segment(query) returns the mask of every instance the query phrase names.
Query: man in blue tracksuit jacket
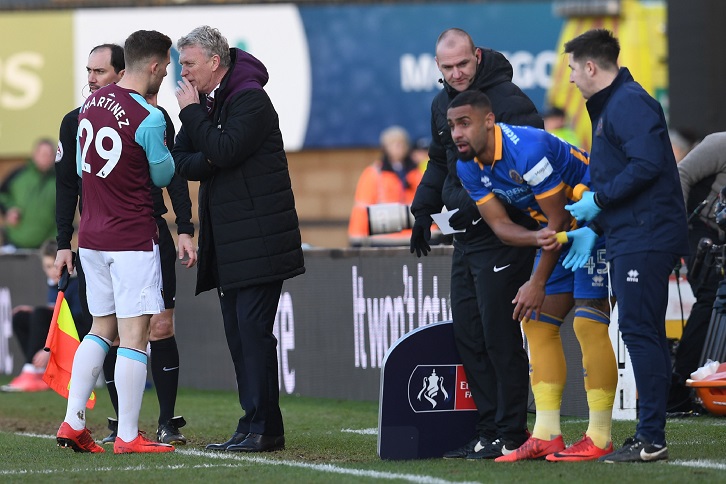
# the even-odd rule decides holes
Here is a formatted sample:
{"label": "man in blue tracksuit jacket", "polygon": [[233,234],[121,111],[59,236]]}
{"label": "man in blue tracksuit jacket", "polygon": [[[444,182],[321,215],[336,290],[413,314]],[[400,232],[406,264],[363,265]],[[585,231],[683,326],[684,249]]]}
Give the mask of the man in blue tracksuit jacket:
{"label": "man in blue tracksuit jacket", "polygon": [[596,220],[606,235],[606,254],[611,266],[612,287],[618,300],[620,329],[632,360],[639,400],[639,420],[634,438],[628,438],[622,448],[599,459],[608,462],[630,462],[662,460],[669,458],[665,435],[665,418],[671,371],[671,360],[665,332],[665,315],[668,299],[668,278],[679,257],[688,253],[686,213],[676,165],[662,108],[633,78],[627,68],[618,68],[619,42],[608,30],[596,29],[584,33],[564,44],[571,70],[570,81],[576,85],[585,99],[593,127],[590,163],[592,191],[584,194],[582,200],[567,207],[578,220]]}

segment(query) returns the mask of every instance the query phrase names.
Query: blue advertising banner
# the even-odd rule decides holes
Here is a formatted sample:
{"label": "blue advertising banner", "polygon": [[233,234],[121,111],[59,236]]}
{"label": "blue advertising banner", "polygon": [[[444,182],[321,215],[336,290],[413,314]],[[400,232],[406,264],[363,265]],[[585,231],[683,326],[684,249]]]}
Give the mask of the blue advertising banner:
{"label": "blue advertising banner", "polygon": [[390,125],[398,124],[407,129],[413,139],[430,136],[430,103],[441,88],[440,75],[434,59],[436,39],[443,30],[453,27],[462,28],[471,34],[476,45],[502,51],[513,65],[515,81],[531,98],[538,108],[542,108],[550,79],[552,64],[562,48],[556,45],[563,20],[552,13],[552,4],[548,2],[517,3],[513,4],[497,3],[475,4],[448,3],[420,5],[390,5],[299,7],[307,39],[310,59],[312,95],[309,120],[304,142],[304,148],[351,146],[377,146],[380,132]]}

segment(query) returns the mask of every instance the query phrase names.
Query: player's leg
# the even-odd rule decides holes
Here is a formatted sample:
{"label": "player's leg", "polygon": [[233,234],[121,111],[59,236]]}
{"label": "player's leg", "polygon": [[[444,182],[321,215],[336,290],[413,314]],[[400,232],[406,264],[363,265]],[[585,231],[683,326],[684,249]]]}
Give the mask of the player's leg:
{"label": "player's leg", "polygon": [[594,460],[612,451],[611,433],[612,419],[612,411],[618,378],[616,361],[608,330],[609,316],[607,269],[605,258],[604,238],[600,237],[589,262],[575,273],[574,294],[576,301],[576,308],[573,328],[581,348],[584,381],[589,410],[589,425],[584,437],[563,451],[547,457],[549,461],[579,461]]}
{"label": "player's leg", "polygon": [[512,319],[514,306],[511,302],[519,289],[530,277],[534,260],[535,248],[502,247],[471,254],[476,291],[484,337],[484,351],[494,372],[494,383],[497,389],[495,407],[496,437],[468,458],[494,459],[514,450],[522,445],[529,437],[527,430],[527,405],[529,390],[528,359],[524,346],[519,322]]}
{"label": "player's leg", "polygon": [[85,423],[85,415],[83,411],[96,383],[103,361],[110,345],[110,340],[109,336],[114,337],[116,322],[114,314],[105,316],[94,316],[94,322],[89,333],[80,344],[74,356],[66,417],[66,421],[70,423],[73,428],[77,430]]}
{"label": "player's leg", "polygon": [[159,452],[174,451],[173,446],[158,443],[148,440],[139,432],[138,421],[147,375],[147,348],[151,315],[163,311],[163,302],[161,294],[161,272],[157,245],[150,251],[128,251],[111,253],[113,258],[111,270],[117,312],[120,342],[115,369],[115,378],[119,401],[118,418],[118,435],[114,444],[114,453]]}
{"label": "player's leg", "polygon": [[71,447],[78,452],[103,452],[103,449],[94,442],[86,428],[85,415],[86,403],[91,394],[112,340],[117,337],[117,328],[112,281],[106,256],[103,252],[81,249],[81,255],[87,268],[92,268],[89,273],[89,289],[88,298],[89,308],[94,319],[89,333],[84,337],[75,353],[72,369],[72,375],[65,419],[58,432],[57,437],[58,444],[65,447]]}
{"label": "player's leg", "polygon": [[146,347],[150,315],[145,314],[134,317],[119,318],[119,327],[120,345],[118,349],[115,371],[116,386],[119,400],[118,417],[118,433],[114,448],[118,447],[119,439],[125,443],[129,443],[135,440],[139,434],[138,421],[147,375],[147,360]]}
{"label": "player's leg", "polygon": [[157,221],[157,226],[159,230],[159,248],[161,265],[164,303],[165,311],[152,316],[150,326],[150,365],[160,409],[157,432],[157,441],[181,446],[186,443],[186,438],[178,429],[186,424],[182,416],[175,416],[175,407],[178,389],[179,371],[179,354],[174,329],[174,313],[176,289],[176,281],[175,266],[177,259],[177,252],[166,221],[160,217]]}
{"label": "player's leg", "polygon": [[110,348],[103,363],[103,369],[105,382],[108,394],[114,410],[116,418],[108,417],[108,428],[110,432],[102,441],[103,444],[113,444],[117,436],[118,426],[118,395],[116,387],[115,372],[119,342],[118,338],[115,339]]}
{"label": "player's leg", "polygon": [[549,279],[546,288],[546,295],[539,319],[525,319],[521,324],[527,339],[529,350],[530,380],[536,406],[536,418],[531,437],[522,446],[512,453],[496,459],[496,462],[511,462],[522,460],[543,458],[549,454],[563,450],[565,446],[561,433],[560,420],[560,412],[562,396],[566,380],[567,369],[560,334],[560,327],[574,303],[572,292],[574,276],[558,263]]}

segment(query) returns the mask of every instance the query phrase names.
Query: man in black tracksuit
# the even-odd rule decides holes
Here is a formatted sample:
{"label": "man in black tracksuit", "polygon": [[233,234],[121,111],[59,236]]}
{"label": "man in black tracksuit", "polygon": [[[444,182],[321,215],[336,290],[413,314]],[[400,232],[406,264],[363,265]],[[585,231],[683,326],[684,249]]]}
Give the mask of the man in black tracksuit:
{"label": "man in black tracksuit", "polygon": [[[511,303],[522,286],[526,291],[536,249],[527,247],[511,247],[503,244],[480,217],[477,207],[462,186],[456,174],[457,148],[452,139],[446,117],[447,105],[458,93],[470,89],[480,90],[490,97],[496,120],[513,125],[527,125],[543,129],[543,121],[532,102],[512,81],[512,66],[501,53],[488,49],[476,48],[470,36],[460,29],[449,29],[440,35],[436,45],[437,64],[443,76],[444,89],[434,98],[431,108],[432,142],[429,151],[430,160],[411,207],[415,220],[411,240],[411,252],[426,255],[429,250],[431,214],[440,212],[444,204],[448,210],[460,209],[449,221],[453,228],[467,230],[455,235],[451,277],[451,299],[455,340],[479,414],[475,437],[464,446],[446,453],[445,458],[493,459],[514,450],[527,440],[528,360],[523,345],[519,323],[511,318],[515,307]],[[512,220],[534,230],[529,219],[508,208]]]}

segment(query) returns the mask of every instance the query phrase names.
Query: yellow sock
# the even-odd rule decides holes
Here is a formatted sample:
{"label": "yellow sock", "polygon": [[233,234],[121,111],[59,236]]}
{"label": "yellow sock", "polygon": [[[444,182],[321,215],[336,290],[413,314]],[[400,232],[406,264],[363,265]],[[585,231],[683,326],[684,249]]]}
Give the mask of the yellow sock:
{"label": "yellow sock", "polygon": [[[615,392],[609,392],[602,390],[587,390],[587,397],[590,408],[589,413],[589,423],[586,433],[597,447],[604,449],[611,443],[612,413],[612,404]],[[597,402],[604,404],[610,402],[607,409],[603,410],[596,410],[593,408],[598,407]]]}
{"label": "yellow sock", "polygon": [[[536,418],[534,428],[532,432],[533,437],[544,440],[552,440],[561,434],[560,419],[560,409],[561,401],[564,385],[550,384],[541,382],[531,387],[533,392],[536,404]],[[551,409],[546,408],[554,406],[557,408]]]}
{"label": "yellow sock", "polygon": [[601,311],[587,307],[581,307],[576,310],[573,326],[582,351],[585,386],[589,409],[589,423],[586,435],[590,437],[595,445],[601,448],[606,448],[611,441],[612,412],[618,377],[616,360],[608,333],[609,317]]}
{"label": "yellow sock", "polygon": [[560,336],[560,327],[562,320],[546,314],[541,314],[539,321],[529,320],[523,320],[523,328],[528,341],[530,356],[530,378],[536,406],[536,418],[532,436],[539,439],[551,440],[561,434],[560,421],[560,411],[562,395],[566,380],[566,364]]}

